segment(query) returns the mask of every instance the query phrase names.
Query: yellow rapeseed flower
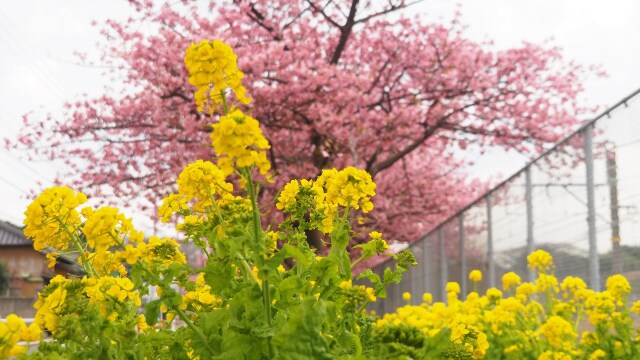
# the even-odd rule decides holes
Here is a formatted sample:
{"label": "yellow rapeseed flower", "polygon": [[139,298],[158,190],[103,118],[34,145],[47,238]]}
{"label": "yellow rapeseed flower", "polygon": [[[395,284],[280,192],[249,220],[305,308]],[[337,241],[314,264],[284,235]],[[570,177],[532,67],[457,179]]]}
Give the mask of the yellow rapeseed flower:
{"label": "yellow rapeseed flower", "polygon": [[509,272],[507,273],[506,273],[502,276],[503,290],[508,291],[521,283],[521,279],[520,276],[513,272]]}
{"label": "yellow rapeseed flower", "polygon": [[623,275],[618,274],[611,276],[607,279],[606,284],[607,289],[616,300],[620,300],[627,297],[631,292],[631,287],[627,279]]}
{"label": "yellow rapeseed flower", "polygon": [[190,74],[189,82],[198,88],[194,95],[195,101],[198,106],[198,110],[211,114],[224,100],[221,92],[226,92],[229,88],[234,92],[238,101],[244,104],[248,104],[251,100],[246,95],[246,91],[241,81],[244,75],[237,67],[237,57],[233,52],[231,47],[219,40],[208,41],[204,40],[197,44],[192,43],[186,51],[184,60]]}
{"label": "yellow rapeseed flower", "polygon": [[448,282],[446,285],[445,289],[447,293],[453,293],[458,294],[461,292],[460,285],[456,282]]}
{"label": "yellow rapeseed flower", "polygon": [[533,252],[527,257],[528,263],[528,267],[541,272],[545,272],[549,270],[553,267],[553,263],[551,255],[547,252],[541,249]]}
{"label": "yellow rapeseed flower", "polygon": [[560,291],[557,278],[553,275],[548,275],[543,273],[539,275],[535,282],[536,292],[541,293],[548,291],[551,291],[557,293]]}
{"label": "yellow rapeseed flower", "polygon": [[563,297],[567,298],[570,296],[575,294],[581,290],[586,289],[587,285],[581,278],[572,276],[567,276],[560,285],[560,288],[565,292]]}
{"label": "yellow rapeseed flower", "polygon": [[159,238],[154,236],[150,236],[148,244],[142,243],[138,245],[141,260],[146,263],[156,265],[154,266],[167,267],[174,263],[186,263],[186,258],[184,254],[180,249],[180,245],[174,240],[170,238]]}
{"label": "yellow rapeseed flower", "polygon": [[458,323],[458,324],[453,325],[451,329],[452,330],[450,338],[450,340],[456,343],[461,344],[464,339],[465,335],[469,334],[469,329],[468,329],[466,324],[462,323]]}
{"label": "yellow rapeseed flower", "polygon": [[482,272],[479,270],[472,270],[469,274],[469,279],[474,282],[478,282],[482,281]]}
{"label": "yellow rapeseed flower", "polygon": [[573,358],[571,355],[561,351],[556,351],[548,350],[544,352],[538,357],[538,360],[573,360]]}
{"label": "yellow rapeseed flower", "polygon": [[473,353],[473,358],[475,359],[479,359],[484,358],[485,355],[490,345],[489,344],[488,339],[486,334],[482,332],[480,332],[477,337],[476,344],[476,348]]}
{"label": "yellow rapeseed flower", "polygon": [[279,196],[277,200],[276,206],[278,210],[284,210],[288,208],[296,202],[296,197],[298,193],[300,186],[298,180],[292,180],[284,186],[283,190],[281,191]]}
{"label": "yellow rapeseed flower", "polygon": [[557,316],[550,316],[544,324],[539,329],[537,333],[544,336],[552,347],[556,349],[562,349],[566,343],[572,344],[577,338],[577,333],[573,330],[573,325],[561,317]]}
{"label": "yellow rapeseed flower", "polygon": [[219,161],[218,165],[226,175],[233,173],[233,167],[242,168],[253,166],[257,167],[262,175],[266,175],[271,168],[271,164],[267,157],[266,150],[270,149],[270,145],[263,134],[258,121],[252,117],[243,113],[239,109],[235,109],[228,114],[221,117],[219,122],[213,125],[213,131],[210,136],[212,140],[212,145],[219,159],[229,159],[226,161]]}
{"label": "yellow rapeseed flower", "polygon": [[116,208],[105,206],[92,213],[83,226],[82,231],[85,235],[86,240],[89,246],[96,252],[101,252],[111,247],[120,245],[124,243],[124,236],[129,235],[130,232],[135,231],[131,219],[126,217]]}
{"label": "yellow rapeseed flower", "polygon": [[425,304],[431,304],[433,301],[433,297],[431,293],[423,293],[422,298],[422,302]]}
{"label": "yellow rapeseed flower", "polygon": [[36,322],[33,322],[27,327],[22,330],[21,336],[21,340],[28,342],[40,341],[42,331],[41,329]]}
{"label": "yellow rapeseed flower", "polygon": [[86,202],[87,198],[83,193],[75,192],[71,189],[67,187],[51,187],[43,191],[26,209],[24,222],[25,228],[23,234],[34,241],[34,249],[41,252],[44,248],[49,247],[59,250],[66,250],[70,245],[69,240],[71,236],[69,232],[73,233],[81,225],[82,221],[79,214],[75,209],[80,205]]}
{"label": "yellow rapeseed flower", "polygon": [[488,298],[491,300],[497,300],[501,299],[503,294],[502,293],[500,290],[494,287],[495,288],[491,288],[487,289],[486,294],[487,298]]}
{"label": "yellow rapeseed flower", "polygon": [[370,174],[364,170],[357,169],[354,167],[348,167],[339,171],[335,169],[323,170],[322,174],[317,178],[316,183],[325,190],[324,197],[324,201],[329,208],[348,207],[367,213],[373,209],[373,204],[370,199],[375,195],[376,184],[373,182]]}
{"label": "yellow rapeseed flower", "polygon": [[589,356],[588,360],[597,360],[606,358],[607,354],[601,349],[597,349]]}

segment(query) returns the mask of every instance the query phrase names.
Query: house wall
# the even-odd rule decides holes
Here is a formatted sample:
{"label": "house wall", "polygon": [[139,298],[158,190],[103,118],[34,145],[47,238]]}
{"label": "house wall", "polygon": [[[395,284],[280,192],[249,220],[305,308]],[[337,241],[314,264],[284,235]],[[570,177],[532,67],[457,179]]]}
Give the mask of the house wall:
{"label": "house wall", "polygon": [[46,260],[43,254],[34,250],[31,246],[27,247],[4,247],[0,249],[0,262],[5,263],[12,278],[11,283],[10,295],[26,298],[35,298],[38,290],[42,289],[43,283],[43,274],[51,272],[47,267]]}
{"label": "house wall", "polygon": [[35,316],[36,310],[33,306],[36,300],[35,299],[31,299],[7,297],[0,297],[0,317],[5,317],[10,314],[15,314],[21,317],[26,318],[32,318]]}

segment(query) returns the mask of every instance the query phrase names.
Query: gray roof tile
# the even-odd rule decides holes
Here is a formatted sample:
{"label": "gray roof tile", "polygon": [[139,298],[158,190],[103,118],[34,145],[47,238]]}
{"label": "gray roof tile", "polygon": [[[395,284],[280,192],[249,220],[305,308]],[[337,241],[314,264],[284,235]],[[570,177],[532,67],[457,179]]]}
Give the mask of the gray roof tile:
{"label": "gray roof tile", "polygon": [[22,230],[22,227],[17,226],[8,222],[0,220],[0,246],[32,246],[32,241],[25,237]]}

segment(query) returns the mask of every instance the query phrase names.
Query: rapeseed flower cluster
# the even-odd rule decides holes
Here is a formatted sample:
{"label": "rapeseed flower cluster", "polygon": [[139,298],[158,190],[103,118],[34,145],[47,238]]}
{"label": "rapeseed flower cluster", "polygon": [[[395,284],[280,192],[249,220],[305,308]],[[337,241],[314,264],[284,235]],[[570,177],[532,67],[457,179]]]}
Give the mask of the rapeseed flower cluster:
{"label": "rapeseed flower cluster", "polygon": [[66,250],[70,244],[69,239],[74,235],[70,233],[83,222],[76,208],[87,201],[87,197],[83,193],[75,192],[67,187],[60,187],[56,186],[44,190],[26,209],[24,222],[25,227],[24,232],[25,236],[34,239],[34,250],[41,251],[48,247],[59,250]]}
{"label": "rapeseed flower cluster", "polygon": [[18,343],[20,341],[32,342],[40,340],[41,335],[41,331],[37,324],[33,323],[27,326],[24,320],[14,314],[10,314],[4,319],[0,319],[0,358],[2,359],[14,357],[22,354],[26,352],[26,348]]}
{"label": "rapeseed flower cluster", "polygon": [[363,285],[353,285],[351,280],[346,281],[342,281],[339,286],[342,291],[345,298],[345,305],[351,308],[355,309],[376,301],[376,297],[373,288],[367,287]]}
{"label": "rapeseed flower cluster", "polygon": [[206,207],[214,205],[215,200],[232,198],[233,185],[226,181],[226,175],[219,167],[208,161],[197,160],[197,161],[186,166],[179,176],[177,181],[178,189],[178,194],[182,196],[185,202],[193,202],[193,209],[198,212],[202,213],[206,212]]}
{"label": "rapeseed flower cluster", "polygon": [[[374,206],[371,199],[375,194],[376,185],[368,172],[351,167],[347,167],[341,170],[333,169],[323,170],[321,175],[315,180],[293,180],[285,185],[276,202],[276,207],[286,213],[292,214],[309,209],[318,211],[322,218],[317,228],[326,234],[334,230],[334,221],[344,213],[352,209],[367,213],[371,211]],[[377,231],[371,239],[379,242],[379,252],[384,252],[385,242],[380,242],[381,236]]]}
{"label": "rapeseed flower cluster", "polygon": [[631,287],[627,279],[623,275],[617,274],[608,278],[606,282],[606,287],[609,292],[616,301],[620,301],[628,296],[631,292]]}
{"label": "rapeseed flower cluster", "polygon": [[575,342],[578,336],[578,335],[572,324],[560,316],[554,315],[548,317],[546,321],[540,327],[537,332],[538,335],[544,336],[549,343],[554,349],[559,350],[565,348],[570,348]]}
{"label": "rapeseed flower cluster", "polygon": [[472,270],[469,274],[469,280],[471,280],[473,282],[478,282],[482,281],[482,272],[478,270]]}
{"label": "rapeseed flower cluster", "polygon": [[[553,260],[550,254],[541,249],[529,256],[529,267],[540,270],[534,282],[521,282],[521,278],[515,273],[507,273],[502,276],[503,288],[511,297],[494,288],[488,289],[484,295],[473,292],[469,293],[464,301],[459,300],[460,286],[454,282],[447,283],[447,302],[431,302],[432,294],[425,294],[423,303],[415,306],[409,305],[398,308],[394,313],[386,314],[375,323],[375,327],[403,326],[418,329],[427,337],[435,337],[447,328],[451,333],[450,339],[453,343],[449,351],[465,358],[480,358],[484,356],[489,359],[512,358],[589,360],[594,359],[632,359],[640,357],[640,330],[634,322],[631,313],[640,314],[640,301],[629,305],[627,299],[631,292],[631,286],[623,275],[613,275],[606,280],[607,289],[600,292],[590,290],[581,278],[570,276],[559,282],[553,273]],[[454,352],[462,350],[454,346],[476,329],[486,337],[489,347],[477,353],[471,353],[466,357]],[[470,279],[478,275],[470,272]]]}
{"label": "rapeseed flower cluster", "polygon": [[99,253],[106,250],[111,247],[117,246],[125,242],[125,236],[128,236],[129,240],[136,242],[142,241],[144,237],[143,233],[135,230],[131,219],[124,216],[118,209],[106,206],[104,206],[95,211],[88,207],[83,209],[82,213],[87,219],[82,227],[82,231],[89,246]]}
{"label": "rapeseed flower cluster", "polygon": [[122,307],[132,303],[137,307],[141,306],[141,299],[137,290],[134,290],[134,284],[129,278],[103,277],[99,278],[87,278],[83,279],[84,291],[89,300],[89,304],[97,304],[100,310],[102,316],[111,321],[115,321],[118,317]]}
{"label": "rapeseed flower cluster", "polygon": [[44,292],[40,293],[37,301],[34,306],[37,310],[35,317],[35,321],[42,329],[46,329],[55,334],[58,329],[58,320],[60,315],[63,314],[66,308],[65,302],[66,302],[68,293],[67,286],[71,281],[60,275],[58,275],[52,279]]}
{"label": "rapeseed flower cluster", "polygon": [[245,168],[253,166],[257,167],[262,175],[267,175],[271,167],[271,164],[267,157],[266,150],[270,149],[270,145],[263,134],[258,121],[250,116],[243,114],[239,109],[235,109],[228,114],[221,116],[219,122],[213,125],[213,131],[211,134],[212,145],[215,150],[218,157],[218,165],[223,171],[227,175],[231,174],[235,168]]}
{"label": "rapeseed flower cluster", "polygon": [[186,264],[186,258],[184,254],[180,249],[180,244],[171,238],[160,238],[152,235],[149,239],[148,243],[140,243],[138,247],[140,261],[154,267],[165,268],[173,264]]}
{"label": "rapeseed flower cluster", "polygon": [[197,312],[197,311],[210,310],[219,307],[222,302],[222,300],[214,295],[210,286],[206,284],[204,277],[204,273],[200,273],[195,282],[195,286],[194,290],[186,292],[184,295],[184,308]]}
{"label": "rapeseed flower cluster", "polygon": [[251,101],[246,95],[246,91],[241,81],[244,75],[237,67],[237,57],[231,47],[219,40],[207,41],[203,39],[200,43],[191,45],[186,51],[184,60],[190,75],[189,83],[199,88],[193,95],[199,111],[213,114],[217,106],[225,102],[225,91],[232,90],[240,103],[247,104]]}
{"label": "rapeseed flower cluster", "polygon": [[533,269],[535,271],[542,273],[549,271],[553,269],[553,263],[551,255],[547,252],[543,250],[537,250],[528,255],[527,259],[528,263],[528,267]]}
{"label": "rapeseed flower cluster", "polygon": [[[292,181],[283,189],[276,206],[288,215],[283,221],[264,230],[261,217],[264,209],[258,202],[260,184],[270,180],[270,164],[265,153],[270,147],[257,120],[241,112],[237,106],[249,103],[233,49],[218,40],[194,44],[186,51],[185,62],[190,73],[189,82],[198,88],[194,96],[199,110],[220,120],[212,126],[211,142],[216,154],[216,162],[198,160],[186,166],[176,181],[176,192],[164,198],[157,212],[163,223],[179,216],[176,226],[186,243],[193,243],[201,252],[197,269],[188,263],[175,239],[152,236],[145,238],[118,209],[111,207],[79,207],[88,200],[83,194],[64,187],[47,188],[26,210],[25,234],[34,240],[35,249],[51,248],[47,260],[52,267],[60,256],[76,257],[84,270],[83,276],[67,279],[58,275],[39,293],[33,330],[25,330],[11,318],[7,326],[0,325],[0,358],[20,352],[15,345],[19,330],[23,340],[34,339],[41,328],[51,333],[52,341],[42,345],[32,358],[179,359],[240,358],[363,358],[385,348],[371,343],[374,317],[365,310],[366,305],[385,295],[385,286],[401,281],[403,273],[417,263],[409,249],[396,254],[387,254],[388,246],[381,233],[371,230],[369,242],[357,246],[362,256],[353,262],[349,250],[354,213],[368,213],[374,208],[370,198],[375,195],[375,184],[368,172],[352,168],[326,170],[314,181]],[[360,260],[376,255],[391,255],[396,264],[381,276],[370,271],[365,277],[372,287],[352,283],[352,269]],[[305,231],[320,228],[331,243],[329,251],[321,257],[308,244]],[[484,338],[470,326],[459,346],[465,351],[477,353],[486,349]],[[425,337],[419,330],[408,328],[389,335],[391,339],[397,334],[407,336],[406,344],[419,347]],[[147,299],[143,314],[139,314],[143,296]],[[186,326],[175,326],[178,319]]]}
{"label": "rapeseed flower cluster", "polygon": [[568,298],[576,295],[577,293],[582,291],[587,288],[587,284],[581,278],[572,276],[567,276],[560,285],[561,290],[564,292],[564,298]]}
{"label": "rapeseed flower cluster", "polygon": [[504,274],[502,278],[503,288],[504,291],[509,291],[517,286],[521,283],[521,279],[520,276],[513,272],[508,272]]}
{"label": "rapeseed flower cluster", "polygon": [[316,184],[324,189],[324,202],[329,209],[328,212],[330,213],[339,206],[346,208],[351,208],[356,210],[360,210],[364,213],[370,212],[374,206],[370,199],[375,195],[376,184],[373,182],[370,174],[364,170],[358,169],[354,167],[347,167],[342,170],[330,169],[323,170],[321,175],[316,179]]}
{"label": "rapeseed flower cluster", "polygon": [[[130,218],[126,218],[118,209],[106,206],[96,209],[86,206],[78,211],[78,207],[87,201],[87,197],[66,187],[53,187],[46,190],[27,207],[24,233],[34,241],[34,248],[39,249],[49,248],[53,250],[46,256],[50,267],[55,265],[57,258],[62,255],[77,257],[84,270],[86,276],[81,279],[66,279],[59,275],[53,278],[45,289],[41,292],[35,305],[37,310],[33,327],[45,329],[55,336],[69,337],[72,326],[70,322],[79,324],[84,321],[88,327],[97,313],[105,321],[111,323],[131,321],[141,303],[139,291],[128,277],[128,268],[137,263],[153,266],[156,272],[162,273],[169,265],[186,262],[184,255],[179,249],[178,243],[171,239],[160,239],[153,236],[145,243],[143,233],[135,229]],[[85,319],[79,314],[87,314]]]}
{"label": "rapeseed flower cluster", "polygon": [[209,161],[198,160],[195,162],[187,165],[180,174],[177,180],[178,192],[170,194],[163,199],[158,211],[158,215],[163,223],[169,222],[175,214],[184,215],[184,221],[177,226],[178,231],[201,224],[207,217],[207,213],[217,213],[225,205],[236,201],[237,197],[233,193],[233,184],[226,181],[227,175],[216,165]]}

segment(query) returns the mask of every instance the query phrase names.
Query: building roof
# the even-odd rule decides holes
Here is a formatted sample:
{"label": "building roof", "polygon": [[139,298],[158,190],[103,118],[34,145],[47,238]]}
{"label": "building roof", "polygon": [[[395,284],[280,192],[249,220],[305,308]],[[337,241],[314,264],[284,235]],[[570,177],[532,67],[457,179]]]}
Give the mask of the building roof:
{"label": "building roof", "polygon": [[32,246],[33,242],[27,238],[23,233],[22,227],[17,226],[8,222],[0,220],[0,246]]}
{"label": "building roof", "polygon": [[[23,228],[0,219],[0,247],[28,247],[32,248],[33,244],[33,241],[27,238],[23,233]],[[61,266],[66,271],[77,275],[82,274],[82,269],[72,255],[68,254],[61,254],[57,259],[57,266]],[[55,250],[50,248],[46,248],[39,252],[43,254],[47,254]]]}

